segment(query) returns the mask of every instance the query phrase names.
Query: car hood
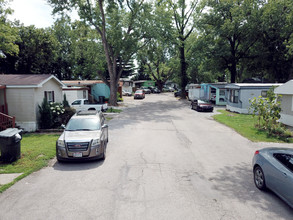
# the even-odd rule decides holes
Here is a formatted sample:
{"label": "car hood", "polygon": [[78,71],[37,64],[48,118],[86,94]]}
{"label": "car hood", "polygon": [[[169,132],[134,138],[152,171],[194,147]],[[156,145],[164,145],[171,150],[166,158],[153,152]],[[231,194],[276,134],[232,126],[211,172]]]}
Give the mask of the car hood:
{"label": "car hood", "polygon": [[98,139],[100,136],[100,131],[98,130],[94,131],[64,131],[59,138],[59,140],[62,140],[68,142],[89,142],[93,139]]}

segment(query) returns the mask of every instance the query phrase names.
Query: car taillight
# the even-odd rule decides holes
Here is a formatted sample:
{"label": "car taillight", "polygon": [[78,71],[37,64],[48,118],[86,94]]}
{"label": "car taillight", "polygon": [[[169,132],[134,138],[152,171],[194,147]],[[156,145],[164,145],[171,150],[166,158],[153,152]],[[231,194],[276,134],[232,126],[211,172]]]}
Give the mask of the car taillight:
{"label": "car taillight", "polygon": [[256,152],[255,150],[255,155],[260,153],[259,152],[258,149]]}

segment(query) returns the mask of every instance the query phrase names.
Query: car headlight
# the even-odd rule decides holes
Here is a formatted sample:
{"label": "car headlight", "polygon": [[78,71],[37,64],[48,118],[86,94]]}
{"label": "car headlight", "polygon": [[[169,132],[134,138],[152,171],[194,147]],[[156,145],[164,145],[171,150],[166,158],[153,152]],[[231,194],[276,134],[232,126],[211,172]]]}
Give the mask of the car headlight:
{"label": "car headlight", "polygon": [[93,139],[92,144],[92,146],[100,145],[98,144],[100,143],[99,139]]}
{"label": "car headlight", "polygon": [[61,147],[65,148],[65,144],[64,140],[58,140],[57,143],[58,146]]}

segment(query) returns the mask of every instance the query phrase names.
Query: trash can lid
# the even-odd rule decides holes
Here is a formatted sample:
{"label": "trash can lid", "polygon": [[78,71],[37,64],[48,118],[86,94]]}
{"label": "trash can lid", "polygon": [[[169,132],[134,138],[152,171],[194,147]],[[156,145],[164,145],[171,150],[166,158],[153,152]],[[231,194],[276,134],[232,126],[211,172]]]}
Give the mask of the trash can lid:
{"label": "trash can lid", "polygon": [[13,128],[9,128],[5,130],[0,132],[0,137],[11,137],[23,131],[21,129]]}

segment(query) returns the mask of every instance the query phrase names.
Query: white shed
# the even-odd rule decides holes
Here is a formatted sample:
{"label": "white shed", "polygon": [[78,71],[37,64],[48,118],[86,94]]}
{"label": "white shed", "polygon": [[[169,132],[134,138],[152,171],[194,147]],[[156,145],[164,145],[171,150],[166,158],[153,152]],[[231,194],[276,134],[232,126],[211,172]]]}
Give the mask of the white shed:
{"label": "white shed", "polygon": [[291,80],[289,81],[275,89],[274,93],[281,95],[281,115],[280,122],[286,125],[291,126],[293,127],[293,80]]}
{"label": "white shed", "polygon": [[192,101],[198,99],[200,99],[200,94],[201,86],[198,84],[191,84],[189,85],[188,94],[188,99]]}

